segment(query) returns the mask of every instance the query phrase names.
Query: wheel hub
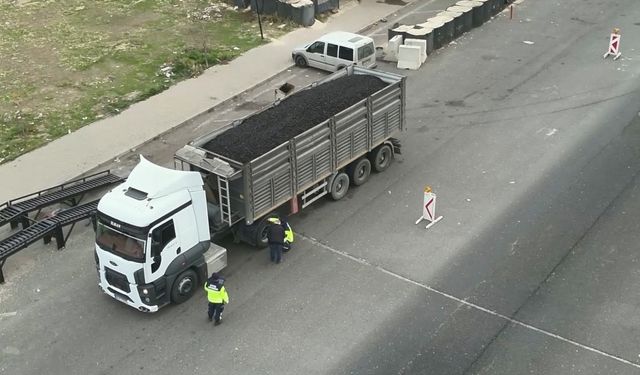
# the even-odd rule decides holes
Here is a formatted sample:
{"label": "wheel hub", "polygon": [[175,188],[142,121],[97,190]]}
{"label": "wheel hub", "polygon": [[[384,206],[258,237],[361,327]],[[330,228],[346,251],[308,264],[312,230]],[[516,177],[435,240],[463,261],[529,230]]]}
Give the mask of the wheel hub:
{"label": "wheel hub", "polygon": [[189,294],[193,286],[190,278],[185,278],[181,280],[179,284],[178,289],[181,294]]}

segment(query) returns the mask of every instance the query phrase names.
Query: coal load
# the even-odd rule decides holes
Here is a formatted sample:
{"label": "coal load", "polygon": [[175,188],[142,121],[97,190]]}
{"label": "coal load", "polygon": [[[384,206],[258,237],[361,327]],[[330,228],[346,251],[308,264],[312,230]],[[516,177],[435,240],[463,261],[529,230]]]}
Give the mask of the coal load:
{"label": "coal load", "polygon": [[241,124],[224,132],[205,144],[204,148],[242,163],[248,162],[264,154],[292,138],[317,125],[385,87],[387,83],[376,77],[368,75],[351,75],[336,79],[306,90],[297,93],[285,99],[276,106],[246,118]]}

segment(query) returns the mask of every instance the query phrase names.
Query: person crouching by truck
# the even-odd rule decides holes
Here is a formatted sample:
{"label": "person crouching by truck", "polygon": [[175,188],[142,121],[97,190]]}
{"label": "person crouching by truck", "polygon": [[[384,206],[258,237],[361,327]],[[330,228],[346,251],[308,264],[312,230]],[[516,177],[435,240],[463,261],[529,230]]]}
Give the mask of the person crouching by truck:
{"label": "person crouching by truck", "polygon": [[272,217],[268,219],[269,225],[267,229],[267,236],[268,242],[270,249],[270,256],[271,262],[278,264],[281,262],[282,258],[283,249],[285,238],[285,231],[279,218]]}
{"label": "person crouching by truck", "polygon": [[222,313],[224,309],[224,305],[229,302],[228,294],[224,286],[224,278],[214,272],[204,285],[205,292],[207,292],[208,304],[208,320],[210,321],[214,320],[216,326],[221,324],[222,317]]}

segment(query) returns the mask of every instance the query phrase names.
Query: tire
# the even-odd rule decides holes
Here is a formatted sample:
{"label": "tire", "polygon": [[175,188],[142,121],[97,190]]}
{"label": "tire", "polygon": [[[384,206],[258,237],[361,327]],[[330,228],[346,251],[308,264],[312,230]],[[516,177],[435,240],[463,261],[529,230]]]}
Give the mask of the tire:
{"label": "tire", "polygon": [[307,61],[305,57],[301,55],[297,55],[295,58],[295,65],[299,67],[304,68],[308,67],[308,65]]}
{"label": "tire", "polygon": [[266,220],[272,215],[267,215],[261,219],[260,223],[256,226],[255,241],[255,246],[259,249],[265,249],[268,245],[267,233],[267,229],[269,224]]}
{"label": "tire", "polygon": [[197,288],[198,281],[197,274],[193,270],[189,269],[180,274],[175,280],[172,286],[171,291],[171,301],[175,304],[180,304],[188,300],[194,293]]}
{"label": "tire", "polygon": [[377,172],[382,172],[388,168],[393,158],[393,153],[391,148],[388,144],[383,144],[370,153],[369,157],[373,170]]}
{"label": "tire", "polygon": [[336,201],[342,199],[346,194],[349,188],[349,177],[346,173],[340,172],[335,177],[332,181],[330,190],[331,198]]}
{"label": "tire", "polygon": [[367,182],[370,176],[371,170],[371,162],[366,158],[361,158],[352,163],[349,167],[348,173],[351,183],[356,186],[359,186]]}

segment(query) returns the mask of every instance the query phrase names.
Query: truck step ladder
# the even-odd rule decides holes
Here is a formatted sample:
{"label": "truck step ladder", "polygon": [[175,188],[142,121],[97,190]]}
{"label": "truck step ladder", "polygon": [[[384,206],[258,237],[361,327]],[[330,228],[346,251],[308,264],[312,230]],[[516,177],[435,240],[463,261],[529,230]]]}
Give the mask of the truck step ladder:
{"label": "truck step ladder", "polygon": [[230,203],[230,197],[228,180],[221,176],[217,176],[220,208],[222,221],[226,223],[230,226],[232,225],[232,217]]}
{"label": "truck step ladder", "polygon": [[[63,249],[76,222],[89,217],[97,210],[98,200],[66,209],[52,216],[37,222],[23,229],[0,241],[0,284],[5,282],[2,268],[8,257],[36,242],[42,238],[46,244],[50,243],[52,236],[56,241],[57,249]],[[65,237],[62,228],[69,225],[72,225]]]}

